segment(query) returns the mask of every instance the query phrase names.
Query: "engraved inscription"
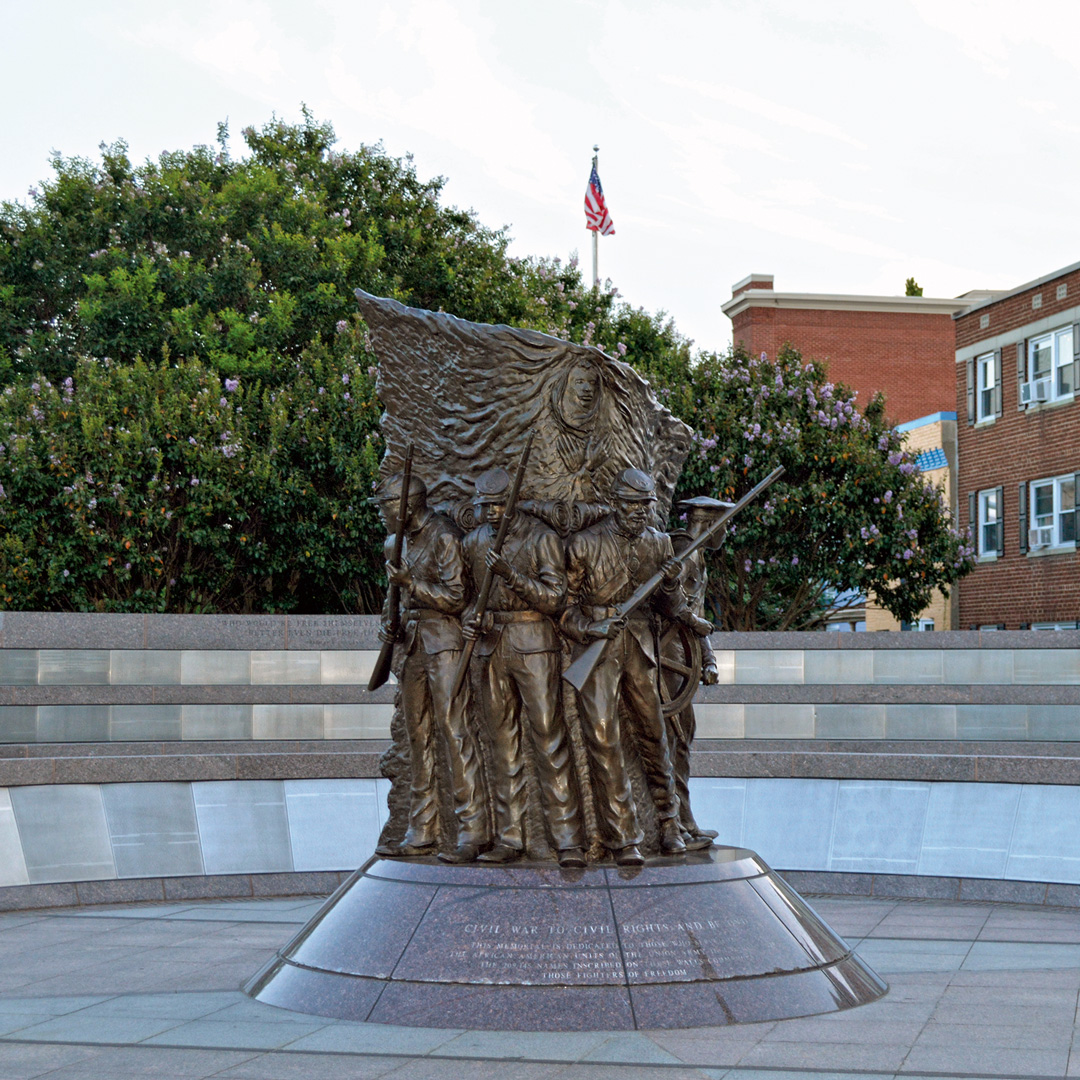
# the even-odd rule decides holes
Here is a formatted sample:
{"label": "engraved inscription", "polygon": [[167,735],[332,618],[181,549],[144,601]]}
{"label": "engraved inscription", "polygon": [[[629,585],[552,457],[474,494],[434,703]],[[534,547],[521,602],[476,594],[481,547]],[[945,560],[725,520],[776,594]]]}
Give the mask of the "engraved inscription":
{"label": "engraved inscription", "polygon": [[506,923],[502,924],[465,923],[462,928],[468,948],[449,953],[468,963],[482,981],[507,981],[541,984],[574,983],[622,983],[623,969],[614,925],[609,923],[545,924]]}

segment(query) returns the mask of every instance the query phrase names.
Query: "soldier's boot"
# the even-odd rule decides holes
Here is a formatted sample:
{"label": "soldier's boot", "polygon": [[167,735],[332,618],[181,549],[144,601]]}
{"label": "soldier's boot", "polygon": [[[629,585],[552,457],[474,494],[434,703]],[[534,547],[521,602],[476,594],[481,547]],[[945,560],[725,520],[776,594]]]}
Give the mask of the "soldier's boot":
{"label": "soldier's boot", "polygon": [[519,859],[522,855],[522,850],[501,842],[497,842],[489,851],[478,855],[478,861],[497,864],[506,863]]}
{"label": "soldier's boot", "polygon": [[687,847],[682,838],[680,826],[676,818],[668,818],[661,821],[660,840],[660,852],[665,855],[679,855],[686,853]]}
{"label": "soldier's boot", "polygon": [[437,856],[440,861],[452,864],[466,863],[476,861],[480,850],[476,843],[469,841],[463,841],[450,851],[440,851]]}
{"label": "soldier's boot", "polygon": [[645,860],[639,849],[636,845],[629,845],[614,852],[615,861],[619,866],[630,867],[644,866]]}
{"label": "soldier's boot", "polygon": [[705,850],[713,845],[713,838],[703,833],[695,834],[689,831],[684,827],[682,830],[682,838],[686,848],[689,851]]}
{"label": "soldier's boot", "polygon": [[584,852],[579,846],[558,851],[557,855],[560,866],[564,868],[587,868],[587,861]]}

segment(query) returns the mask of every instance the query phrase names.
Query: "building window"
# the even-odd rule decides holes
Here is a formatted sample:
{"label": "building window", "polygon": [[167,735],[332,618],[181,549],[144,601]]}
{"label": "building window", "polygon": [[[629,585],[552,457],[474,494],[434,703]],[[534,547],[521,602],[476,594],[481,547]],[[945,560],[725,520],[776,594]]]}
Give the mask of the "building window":
{"label": "building window", "polygon": [[1075,474],[1037,481],[1031,483],[1030,508],[1029,545],[1032,549],[1061,547],[1073,544],[1076,538],[1075,489]]}
{"label": "building window", "polygon": [[1027,404],[1070,396],[1074,393],[1073,378],[1073,332],[1071,325],[1031,339],[1028,343],[1028,379],[1031,385],[1028,396]]}
{"label": "building window", "polygon": [[1001,488],[983,490],[978,494],[979,552],[980,557],[995,557],[1000,553],[1002,545],[1002,521]]}
{"label": "building window", "polygon": [[977,420],[982,420],[994,417],[996,413],[995,388],[997,384],[995,368],[996,369],[995,354],[991,352],[978,357],[976,361],[977,393]]}
{"label": "building window", "polygon": [[931,618],[921,618],[913,622],[901,621],[901,631],[935,631],[935,621]]}
{"label": "building window", "polygon": [[1077,628],[1077,621],[1067,621],[1065,622],[1047,622],[1031,623],[1031,630],[1071,630]]}

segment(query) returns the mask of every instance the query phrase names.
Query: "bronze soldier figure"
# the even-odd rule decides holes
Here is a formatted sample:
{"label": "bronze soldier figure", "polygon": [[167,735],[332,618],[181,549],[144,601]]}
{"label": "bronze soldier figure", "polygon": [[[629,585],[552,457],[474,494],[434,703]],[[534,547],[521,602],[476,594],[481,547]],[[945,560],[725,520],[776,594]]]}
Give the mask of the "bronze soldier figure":
{"label": "bronze soldier figure", "polygon": [[[692,702],[677,713],[668,717],[668,737],[672,755],[676,787],[680,802],[680,820],[687,848],[694,850],[709,847],[718,834],[712,830],[702,829],[697,823],[690,805],[688,783],[690,772],[689,750],[696,731],[696,720]],[[687,527],[685,532],[670,534],[677,554],[692,540],[701,535],[718,516],[734,504],[699,495],[678,504],[687,510]],[[707,578],[704,549],[699,549],[684,560],[681,581],[688,607],[698,617],[704,617]],[[702,657],[701,680],[705,685],[714,685],[718,680],[718,670],[715,657],[707,635],[700,638]],[[723,538],[719,535],[710,546],[717,547]]]}
{"label": "bronze soldier figure", "polygon": [[[610,639],[605,655],[579,693],[579,705],[599,819],[606,835],[604,840],[620,865],[640,865],[644,861],[638,846],[644,838],[635,808],[620,729],[619,702],[623,702],[633,723],[645,778],[660,821],[660,851],[666,855],[686,852],[679,823],[679,807],[659,691],[656,641],[651,617],[653,613],[685,623],[699,633],[708,633],[712,627],[689,611],[680,583],[681,566],[674,558],[670,537],[651,526],[656,495],[652,478],[637,469],[627,469],[618,476],[610,496],[615,513],[571,538],[568,553],[569,606],[560,623],[567,635],[582,646],[597,638]],[[630,597],[636,586],[662,569],[665,581],[649,602],[624,620],[616,617],[615,605]]]}
{"label": "bronze soldier figure", "polygon": [[565,552],[560,537],[540,520],[515,509],[500,554],[492,546],[507,503],[512,478],[499,467],[482,474],[476,482],[476,498],[482,523],[466,535],[463,542],[466,563],[476,584],[489,568],[495,575],[486,613],[469,613],[464,620],[464,636],[477,639],[475,652],[481,666],[482,702],[492,735],[494,804],[496,836],[494,846],[479,859],[499,863],[517,859],[524,851],[527,796],[524,741],[526,728],[532,748],[546,825],[561,866],[585,867],[582,824],[571,749],[561,707],[561,647],[552,619],[560,614],[566,602]]}
{"label": "bronze soldier figure", "polygon": [[[462,630],[458,620],[465,607],[465,572],[460,533],[454,524],[428,507],[425,484],[415,475],[410,480],[403,560],[398,567],[387,561],[388,579],[401,587],[401,637],[404,660],[400,676],[402,707],[409,739],[411,770],[410,824],[400,845],[379,854],[426,855],[437,852],[439,833],[435,740],[440,739],[447,765],[456,822],[455,848],[437,854],[444,862],[472,862],[489,838],[482,784],[479,747],[466,719],[467,693],[450,698],[454,674],[463,645]],[[396,533],[403,477],[399,474],[383,481],[375,494],[390,534]],[[392,539],[387,540],[386,555],[392,557]],[[388,633],[384,619],[382,638]]]}

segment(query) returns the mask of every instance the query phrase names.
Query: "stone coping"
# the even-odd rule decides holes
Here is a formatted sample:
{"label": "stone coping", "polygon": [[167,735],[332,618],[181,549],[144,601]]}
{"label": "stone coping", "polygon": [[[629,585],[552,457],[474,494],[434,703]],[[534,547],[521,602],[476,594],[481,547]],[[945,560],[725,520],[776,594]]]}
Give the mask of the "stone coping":
{"label": "stone coping", "polygon": [[[27,744],[0,746],[0,787],[60,784],[224,780],[257,780],[379,778],[379,759],[390,744],[386,740],[266,741]],[[866,742],[855,741],[807,743],[801,740],[750,740],[734,745],[715,740],[698,741],[691,754],[692,775],[699,777],[858,779],[1080,785],[1080,744],[912,741]]]}
{"label": "stone coping", "polygon": [[[322,615],[190,615],[0,612],[0,649],[235,649],[270,650],[378,649],[378,616]],[[872,633],[789,632],[719,633],[712,636],[715,649],[809,649],[813,650],[950,649],[1080,649],[1080,630],[1060,631],[964,631]]]}
{"label": "stone coping", "polygon": [[[0,887],[0,912],[23,911],[131,903],[163,903],[194,900],[265,898],[331,894],[354,874],[350,871],[318,871],[265,874],[212,875],[91,881]],[[778,870],[778,874],[802,895],[809,897],[827,896],[949,900],[973,903],[1021,904],[1080,910],[1080,885],[973,878]]]}

